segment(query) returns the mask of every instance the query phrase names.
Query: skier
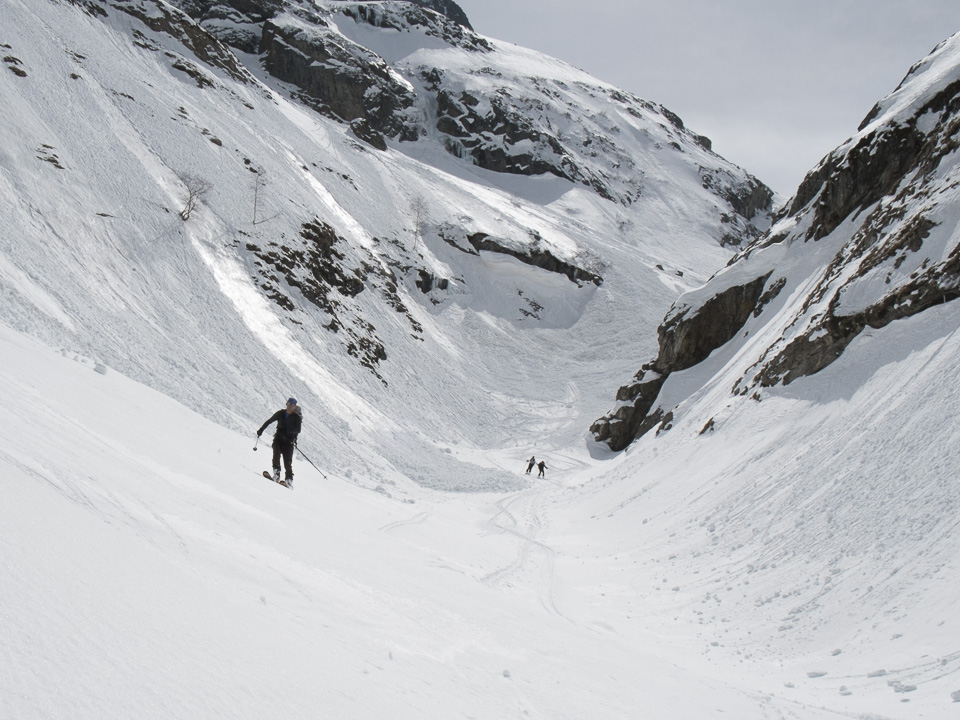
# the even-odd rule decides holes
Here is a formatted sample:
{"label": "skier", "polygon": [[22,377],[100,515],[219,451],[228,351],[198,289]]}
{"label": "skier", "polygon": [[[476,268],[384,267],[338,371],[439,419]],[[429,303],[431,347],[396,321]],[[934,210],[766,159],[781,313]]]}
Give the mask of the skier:
{"label": "skier", "polygon": [[545,477],[544,472],[547,467],[544,461],[541,460],[537,465],[539,472],[538,477]]}
{"label": "skier", "polygon": [[528,461],[528,465],[526,470],[526,474],[530,474],[532,469],[536,463],[536,459],[533,455]]}
{"label": "skier", "polygon": [[[264,423],[256,433],[259,438],[268,425],[276,421],[277,425],[272,445],[273,451],[272,463],[273,471],[273,480],[291,488],[293,484],[293,475],[292,466],[293,454],[302,425],[302,411],[295,398],[290,397],[287,402],[285,409],[279,410]],[[285,480],[280,482],[281,456],[285,471]]]}

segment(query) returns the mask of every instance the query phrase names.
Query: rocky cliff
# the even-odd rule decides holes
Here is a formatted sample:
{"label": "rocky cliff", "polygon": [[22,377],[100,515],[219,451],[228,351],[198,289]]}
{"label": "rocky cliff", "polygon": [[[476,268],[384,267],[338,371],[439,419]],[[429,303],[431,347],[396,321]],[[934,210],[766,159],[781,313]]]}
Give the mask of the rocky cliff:
{"label": "rocky cliff", "polygon": [[690,392],[669,391],[669,376],[696,366],[705,380],[724,367],[735,379],[730,392],[761,399],[763,389],[816,373],[836,360],[857,335],[960,297],[960,234],[957,230],[960,177],[960,36],[952,37],[910,71],[895,91],[871,110],[855,136],[824,158],[808,175],[767,234],[748,247],[704,287],[681,298],[669,312],[659,330],[660,353],[617,393],[617,407],[591,427],[596,439],[620,450],[653,427],[665,428]]}

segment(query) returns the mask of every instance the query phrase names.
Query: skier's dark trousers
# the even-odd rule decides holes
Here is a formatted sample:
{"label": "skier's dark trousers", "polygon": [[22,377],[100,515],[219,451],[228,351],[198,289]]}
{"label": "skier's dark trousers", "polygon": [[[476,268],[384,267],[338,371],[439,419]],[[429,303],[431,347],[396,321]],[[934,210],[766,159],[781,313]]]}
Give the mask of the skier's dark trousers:
{"label": "skier's dark trousers", "polygon": [[256,433],[259,438],[265,429],[273,422],[277,423],[276,429],[272,444],[273,452],[272,465],[275,479],[279,478],[282,457],[286,483],[292,484],[293,478],[292,463],[294,450],[302,425],[302,414],[295,398],[290,398],[287,402],[286,408],[278,411],[263,424]]}

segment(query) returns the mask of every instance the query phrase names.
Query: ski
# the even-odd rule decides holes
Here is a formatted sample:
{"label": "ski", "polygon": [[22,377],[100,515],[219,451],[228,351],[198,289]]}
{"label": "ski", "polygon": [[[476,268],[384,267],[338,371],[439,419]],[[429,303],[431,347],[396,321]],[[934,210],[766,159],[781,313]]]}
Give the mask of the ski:
{"label": "ski", "polygon": [[285,487],[289,488],[289,485],[285,481],[281,480],[274,480],[273,475],[268,471],[263,471],[262,476]]}

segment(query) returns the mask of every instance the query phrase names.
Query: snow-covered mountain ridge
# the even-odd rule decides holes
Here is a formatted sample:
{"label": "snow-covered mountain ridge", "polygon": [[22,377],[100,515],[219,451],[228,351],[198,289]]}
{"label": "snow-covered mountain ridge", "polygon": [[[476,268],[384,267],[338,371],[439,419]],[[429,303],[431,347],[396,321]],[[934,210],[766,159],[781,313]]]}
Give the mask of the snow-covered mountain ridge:
{"label": "snow-covered mountain ridge", "polygon": [[269,73],[300,88],[297,96],[330,116],[350,123],[355,134],[382,150],[388,138],[405,142],[431,136],[450,152],[494,171],[527,175],[548,173],[588,186],[603,196],[626,204],[636,201],[650,183],[664,189],[662,174],[646,175],[660,151],[690,153],[689,168],[701,176],[702,184],[723,200],[727,242],[739,244],[766,224],[760,215],[770,208],[771,192],[756,180],[717,162],[709,152],[710,140],[688,131],[675,113],[597,81],[557,61],[479,36],[454,20],[408,2],[270,3],[262,13],[270,18],[259,26],[246,15],[238,22],[251,35],[238,41],[236,16],[225,25],[222,4],[214,16],[190,3],[181,4],[208,30],[241,47],[258,50]]}
{"label": "snow-covered mountain ridge", "polygon": [[856,135],[823,159],[808,175],[766,236],[745,249],[706,285],[680,298],[659,328],[660,354],[618,393],[619,407],[593,426],[597,437],[620,449],[653,427],[669,425],[693,390],[689,378],[673,384],[669,376],[701,365],[701,381],[715,373],[728,379],[733,393],[761,399],[763,389],[813,374],[834,362],[863,331],[876,329],[960,297],[960,251],[957,138],[960,124],[960,39],[956,35],[911,69],[898,88],[869,113]]}

